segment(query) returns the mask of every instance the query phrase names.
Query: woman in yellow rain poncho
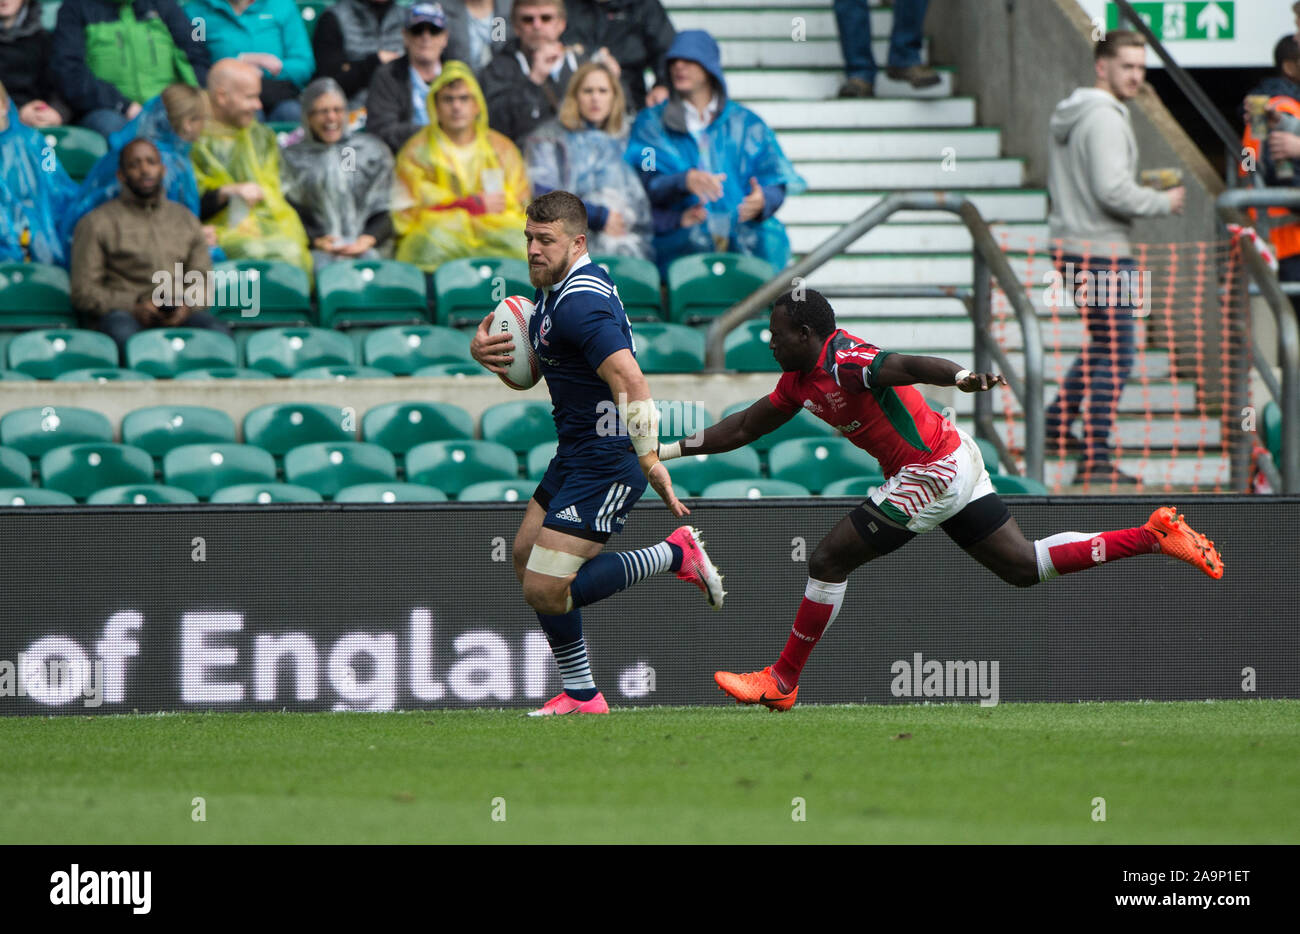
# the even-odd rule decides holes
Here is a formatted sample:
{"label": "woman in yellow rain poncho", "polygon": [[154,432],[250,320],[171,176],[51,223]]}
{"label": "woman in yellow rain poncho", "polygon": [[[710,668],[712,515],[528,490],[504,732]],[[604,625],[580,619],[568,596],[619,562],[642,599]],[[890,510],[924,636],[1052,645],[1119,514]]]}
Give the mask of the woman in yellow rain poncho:
{"label": "woman in yellow rain poncho", "polygon": [[261,199],[253,204],[238,195],[231,195],[225,207],[204,222],[214,224],[219,245],[231,259],[266,259],[282,261],[299,267],[311,276],[312,264],[306,235],[298,215],[284,197],[281,184],[281,156],[275,134],[264,124],[255,122],[239,127],[214,119],[208,121],[203,133],[190,151],[200,195],[229,185],[253,183],[261,189]]}
{"label": "woman in yellow rain poncho", "polygon": [[399,241],[395,257],[432,272],[445,261],[465,257],[488,256],[526,258],[524,209],[531,193],[521,154],[507,137],[490,129],[483,94],[469,67],[460,62],[450,60],[430,87],[427,102],[430,124],[406,142],[397,156],[393,216]]}

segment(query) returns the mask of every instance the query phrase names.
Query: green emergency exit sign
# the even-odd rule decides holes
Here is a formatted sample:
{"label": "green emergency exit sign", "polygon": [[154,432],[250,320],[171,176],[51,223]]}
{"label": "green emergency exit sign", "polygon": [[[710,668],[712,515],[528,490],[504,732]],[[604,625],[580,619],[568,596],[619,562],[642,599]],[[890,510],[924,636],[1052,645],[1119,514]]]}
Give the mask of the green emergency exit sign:
{"label": "green emergency exit sign", "polygon": [[[1166,0],[1166,2],[1133,2],[1133,8],[1161,42],[1192,40],[1233,40],[1235,36],[1235,0]],[[1118,8],[1114,3],[1107,3],[1107,30],[1130,28],[1128,23],[1121,24]]]}

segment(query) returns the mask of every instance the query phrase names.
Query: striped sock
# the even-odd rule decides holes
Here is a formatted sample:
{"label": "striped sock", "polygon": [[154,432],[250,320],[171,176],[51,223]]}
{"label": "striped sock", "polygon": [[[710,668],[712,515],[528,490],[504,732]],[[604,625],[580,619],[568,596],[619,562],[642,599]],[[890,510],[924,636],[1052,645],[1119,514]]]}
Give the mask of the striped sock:
{"label": "striped sock", "polygon": [[683,549],[666,541],[647,548],[625,552],[610,552],[601,554],[583,564],[570,586],[570,594],[575,608],[589,605],[630,587],[649,576],[666,571],[680,569]]}
{"label": "striped sock", "polygon": [[580,701],[590,700],[598,693],[592,676],[584,638],[582,634],[581,613],[576,609],[565,614],[554,616],[538,613],[537,617],[558,664],[565,693]]}

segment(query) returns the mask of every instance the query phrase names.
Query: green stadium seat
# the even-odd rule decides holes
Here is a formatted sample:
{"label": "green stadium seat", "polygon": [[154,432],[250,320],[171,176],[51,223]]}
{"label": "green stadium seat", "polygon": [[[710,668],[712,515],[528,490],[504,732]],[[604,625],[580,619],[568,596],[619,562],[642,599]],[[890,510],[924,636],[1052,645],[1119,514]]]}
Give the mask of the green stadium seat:
{"label": "green stadium seat", "polygon": [[342,489],[334,496],[334,502],[363,503],[391,503],[436,502],[446,501],[447,497],[441,490],[427,485],[399,482],[374,482],[353,485]]}
{"label": "green stadium seat", "polygon": [[425,442],[443,440],[468,440],[473,438],[473,422],[468,412],[450,403],[428,402],[393,402],[374,407],[366,411],[361,424],[363,440],[378,444],[399,457],[414,447]]}
{"label": "green stadium seat", "polygon": [[550,403],[533,400],[502,403],[490,407],[483,412],[480,421],[480,433],[483,440],[503,444],[522,456],[539,444],[557,439]]}
{"label": "green stadium seat", "polygon": [[16,489],[0,489],[0,507],[7,506],[73,505],[76,503],[75,499],[67,494],[52,489],[32,488],[20,488]]}
{"label": "green stadium seat", "polygon": [[290,450],[301,445],[318,442],[342,442],[355,440],[355,414],[348,409],[334,405],[294,402],[263,405],[248,412],[242,424],[244,443],[254,445],[268,451],[276,457],[282,457]]}
{"label": "green stadium seat", "polygon": [[0,417],[0,444],[20,451],[32,459],[38,459],[52,449],[71,444],[105,442],[113,442],[114,434],[112,425],[104,415],[88,409],[66,406],[42,406],[15,410]]}
{"label": "green stadium seat", "polygon": [[864,476],[845,478],[831,482],[823,489],[821,495],[829,497],[835,496],[854,497],[861,499],[869,497],[874,489],[885,482],[885,478],[878,474]]}
{"label": "green stadium seat", "polygon": [[178,374],[174,379],[181,380],[221,380],[234,379],[238,380],[251,379],[274,379],[272,375],[264,371],[238,367],[217,367],[192,370],[188,370]]}
{"label": "green stadium seat", "polygon": [[[806,410],[802,410],[775,431],[756,439],[750,446],[761,453],[766,453],[775,445],[781,442],[798,438],[830,438],[841,437],[830,425],[812,415]],[[722,414],[724,419],[749,407],[752,402],[742,402],[727,407]]]}
{"label": "green stadium seat", "polygon": [[711,484],[702,491],[701,498],[712,499],[755,499],[773,497],[805,497],[813,495],[806,487],[794,482],[770,479],[733,479]]}
{"label": "green stadium seat", "polygon": [[179,373],[188,370],[216,367],[234,367],[237,363],[236,343],[232,338],[218,331],[198,328],[154,328],[140,331],[128,340],[125,351],[127,367],[160,378],[173,378]]}
{"label": "green stadium seat", "polygon": [[375,367],[363,366],[352,364],[332,364],[330,365],[308,367],[295,372],[291,377],[295,379],[323,379],[337,381],[344,381],[358,379],[392,379],[393,375],[389,372]]}
{"label": "green stadium seat", "polygon": [[57,266],[32,263],[1,263],[0,268],[0,330],[40,328],[75,327],[78,321],[70,303],[70,283],[67,271]]}
{"label": "green stadium seat", "polygon": [[637,361],[643,373],[695,373],[704,370],[706,337],[703,331],[680,324],[661,322],[637,324],[632,331]]}
{"label": "green stadium seat", "polygon": [[91,367],[66,371],[57,375],[54,381],[73,382],[94,382],[98,383],[143,381],[153,381],[155,377],[140,371],[115,367]]}
{"label": "green stadium seat", "polygon": [[124,416],[121,425],[122,442],[146,450],[154,459],[161,459],[169,450],[182,445],[206,442],[235,443],[236,429],[233,419],[224,411],[213,408],[179,405],[159,405],[133,410]]}
{"label": "green stadium seat", "polygon": [[552,441],[539,444],[530,450],[526,457],[526,474],[531,481],[540,481],[548,468],[558,449],[558,442]]}
{"label": "green stadium seat", "polygon": [[311,488],[328,498],[343,488],[363,483],[397,481],[396,461],[391,453],[378,445],[365,442],[345,441],[341,442],[319,442],[300,445],[287,452],[284,457],[284,473],[286,482]]}
{"label": "green stadium seat", "polygon": [[537,485],[535,481],[521,480],[496,480],[474,483],[462,489],[458,498],[461,502],[486,501],[527,503],[532,497]]}
{"label": "green stadium seat", "polygon": [[698,402],[674,400],[654,400],[660,416],[659,435],[661,443],[668,443],[681,440],[715,423],[708,411]]}
{"label": "green stadium seat", "polygon": [[470,335],[466,332],[438,326],[398,326],[379,329],[366,336],[363,351],[364,364],[385,370],[395,375],[410,375],[423,368],[441,363],[468,363],[476,371],[483,370],[472,360],[469,349]]}
{"label": "green stadium seat", "polygon": [[334,0],[295,0],[310,40],[313,36],[320,14],[333,5]]}
{"label": "green stadium seat", "polygon": [[423,367],[411,374],[412,377],[421,378],[464,377],[480,377],[493,375],[476,363],[472,362],[462,363],[441,363]]}
{"label": "green stadium seat", "polygon": [[997,493],[1003,495],[1048,495],[1049,491],[1042,483],[1027,477],[994,473],[989,476]]}
{"label": "green stadium seat", "polygon": [[124,505],[170,503],[195,503],[199,501],[193,493],[182,488],[150,483],[151,484],[131,484],[114,486],[101,489],[91,494],[87,500],[87,505]]}
{"label": "green stadium seat", "polygon": [[249,504],[322,502],[322,496],[315,491],[305,487],[286,483],[266,482],[239,484],[224,487],[212,493],[210,499],[211,503],[236,503]]}
{"label": "green stadium seat", "polygon": [[246,364],[249,368],[259,370],[277,377],[288,377],[301,370],[319,366],[352,365],[356,362],[354,344],[344,335],[336,331],[317,328],[272,328],[256,332],[249,338],[245,348]]}
{"label": "green stadium seat", "polygon": [[32,381],[36,378],[28,374],[17,371],[6,369],[0,369],[0,382],[7,381]]}
{"label": "green stadium seat", "polygon": [[619,297],[630,321],[662,321],[664,317],[660,276],[655,262],[637,257],[602,255],[590,257],[592,262],[602,267],[614,281]]}
{"label": "green stadium seat", "polygon": [[205,500],[217,490],[237,484],[254,483],[273,483],[276,479],[276,466],[273,457],[268,451],[252,445],[205,442],[180,446],[169,451],[163,458],[163,479],[166,484],[186,489]]}
{"label": "green stadium seat", "polygon": [[682,256],[672,262],[667,269],[666,280],[668,288],[669,321],[690,323],[707,320],[716,317],[754,292],[777,274],[772,266],[761,258],[733,253],[707,253]]}
{"label": "green stadium seat", "polygon": [[991,475],[999,471],[999,460],[997,448],[992,441],[978,436],[975,440],[980,451],[986,468]]}
{"label": "green stadium seat", "polygon": [[518,259],[485,257],[458,259],[442,264],[433,275],[436,304],[436,323],[453,327],[465,324],[475,325],[503,299],[511,295],[523,295],[531,301],[536,292],[529,279],[527,262]]}
{"label": "green stadium seat", "polygon": [[392,260],[355,260],[333,262],[321,269],[316,280],[320,326],[345,328],[356,324],[400,324],[426,322],[429,317],[426,285],[423,271],[416,266]]}
{"label": "green stadium seat", "polygon": [[[294,121],[267,121],[266,125],[278,138],[288,135],[301,128],[302,123]],[[314,28],[314,20],[311,28]],[[280,139],[282,146],[284,142]]]}
{"label": "green stadium seat", "polygon": [[62,126],[43,128],[39,130],[47,145],[53,147],[57,159],[71,178],[77,182],[83,181],[96,161],[108,152],[107,140],[98,132],[75,125]]}
{"label": "green stadium seat", "polygon": [[18,488],[31,486],[32,480],[32,463],[26,454],[14,448],[0,447],[0,487],[7,488]]}
{"label": "green stadium seat", "polygon": [[450,496],[457,496],[466,487],[474,483],[492,480],[518,480],[518,464],[516,456],[510,448],[497,443],[485,441],[434,441],[418,445],[407,452],[405,460],[407,481],[430,485],[442,490]]}
{"label": "green stadium seat", "polygon": [[685,490],[685,495],[697,496],[711,484],[732,479],[759,479],[761,475],[761,462],[757,452],[747,446],[730,451],[706,455],[685,453],[682,457],[665,462],[680,497]]}
{"label": "green stadium seat", "polygon": [[1270,400],[1265,404],[1262,415],[1264,442],[1279,469],[1281,468],[1282,458],[1282,449],[1283,423],[1281,408],[1275,401]]}
{"label": "green stadium seat", "polygon": [[78,369],[94,367],[117,368],[119,360],[118,349],[112,338],[100,332],[78,329],[48,329],[29,331],[14,337],[8,344],[7,351],[10,368],[40,379],[52,379],[61,373]]}
{"label": "green stadium seat", "polygon": [[856,447],[847,438],[795,439],[781,442],[771,448],[769,454],[770,477],[799,483],[816,493],[820,493],[829,483],[839,479],[878,475],[882,473],[877,462],[864,451]]}
{"label": "green stadium seat", "polygon": [[769,346],[771,332],[766,317],[745,322],[728,334],[724,340],[725,364],[727,369],[742,372],[780,372],[782,368],[776,363]]}
{"label": "green stadium seat", "polygon": [[[311,306],[311,283],[306,273],[298,267],[284,262],[261,259],[239,259],[216,263],[213,268],[215,293],[211,313],[235,327],[306,326],[313,322]],[[257,313],[245,315],[245,310]]]}
{"label": "green stadium seat", "polygon": [[152,483],[154,478],[153,460],[147,452],[133,446],[104,442],[67,445],[48,451],[41,457],[40,466],[42,486],[69,494],[79,500],[83,500],[96,490],[123,484]]}

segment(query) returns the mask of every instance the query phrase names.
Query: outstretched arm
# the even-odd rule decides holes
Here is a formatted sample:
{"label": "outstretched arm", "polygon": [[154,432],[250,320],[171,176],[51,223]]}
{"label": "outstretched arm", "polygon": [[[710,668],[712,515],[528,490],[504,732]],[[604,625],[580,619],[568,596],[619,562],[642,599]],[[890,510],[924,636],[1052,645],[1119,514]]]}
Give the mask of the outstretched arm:
{"label": "outstretched arm", "polygon": [[758,438],[779,428],[793,417],[794,413],[786,413],[773,404],[768,397],[763,397],[747,408],[728,417],[717,424],[681,441],[659,446],[659,456],[662,461],[685,455],[708,454],[724,452],[748,445]]}
{"label": "outstretched arm", "polygon": [[675,495],[669,474],[658,457],[658,417],[647,381],[630,350],[622,349],[609,354],[597,369],[597,374],[609,387],[617,404],[642,470],[649,482],[675,516],[680,518],[690,513]]}
{"label": "outstretched arm", "polygon": [[882,357],[870,380],[871,386],[889,386],[923,384],[942,386],[955,386],[965,392],[987,391],[999,384],[1006,385],[1003,375],[990,373],[972,373],[952,361],[936,357],[890,353]]}

